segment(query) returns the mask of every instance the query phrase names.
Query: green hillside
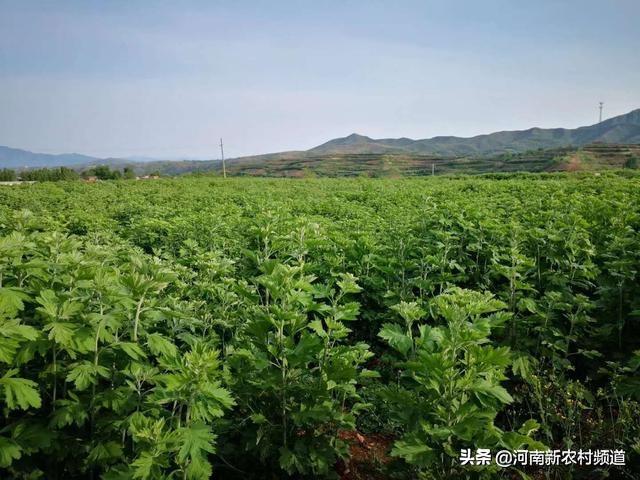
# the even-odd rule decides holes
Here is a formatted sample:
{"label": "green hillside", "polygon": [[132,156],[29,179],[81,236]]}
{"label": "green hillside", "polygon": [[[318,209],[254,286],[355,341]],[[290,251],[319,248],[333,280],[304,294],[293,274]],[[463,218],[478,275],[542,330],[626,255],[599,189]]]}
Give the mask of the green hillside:
{"label": "green hillside", "polygon": [[[448,156],[382,153],[359,154],[355,153],[316,155],[293,155],[264,160],[258,157],[254,161],[231,162],[226,166],[229,175],[250,176],[291,177],[297,178],[318,176],[323,177],[352,177],[357,176],[380,177],[411,176],[454,174],[478,174],[496,172],[537,172],[552,171],[599,170],[611,168],[623,168],[630,157],[640,158],[640,145],[627,145],[591,144],[581,148],[565,148],[530,150],[525,152],[476,157],[472,156]],[[210,165],[211,171],[219,171],[221,167],[219,163]]]}
{"label": "green hillside", "polygon": [[520,154],[505,154],[497,156],[481,158],[467,157],[449,157],[429,155],[403,154],[338,154],[285,158],[264,162],[253,162],[231,163],[226,170],[233,175],[289,177],[325,176],[330,177],[368,176],[373,177],[418,176],[435,174],[466,173],[472,174],[492,172],[543,171],[555,165],[554,160],[574,151],[567,149],[524,152]]}
{"label": "green hillside", "polygon": [[361,135],[355,134],[332,140],[310,150],[314,154],[347,153],[383,153],[426,154],[448,156],[476,156],[491,155],[507,152],[521,152],[541,148],[578,147],[596,142],[634,144],[640,143],[640,108],[626,114],[614,117],[593,125],[574,129],[556,128],[533,128],[517,131],[505,131],[465,138],[450,136],[440,136],[427,139],[415,140],[406,138],[392,139],[374,139]]}

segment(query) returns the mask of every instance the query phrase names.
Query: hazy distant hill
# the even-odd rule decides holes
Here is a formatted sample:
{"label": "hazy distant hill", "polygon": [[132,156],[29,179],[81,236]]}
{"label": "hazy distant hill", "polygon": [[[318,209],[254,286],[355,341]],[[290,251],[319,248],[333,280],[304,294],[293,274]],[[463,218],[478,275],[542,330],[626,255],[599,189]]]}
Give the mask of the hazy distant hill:
{"label": "hazy distant hill", "polygon": [[[407,138],[387,139],[375,139],[356,134],[331,140],[307,151],[292,151],[229,159],[227,165],[231,172],[254,172],[269,171],[268,164],[278,165],[283,170],[288,164],[293,172],[297,171],[296,161],[309,160],[304,169],[323,161],[331,165],[342,162],[361,162],[364,155],[385,155],[411,157],[430,157],[419,160],[429,167],[432,157],[454,159],[484,158],[511,153],[522,153],[541,149],[550,150],[566,148],[576,148],[599,142],[607,144],[640,144],[640,108],[623,115],[614,117],[594,125],[572,129],[555,128],[551,129],[533,128],[527,130],[499,132],[467,138],[444,136],[415,140]],[[18,149],[0,146],[0,168],[22,168],[68,166],[80,169],[99,164],[105,164],[117,168],[132,166],[140,173],[155,171],[168,175],[173,175],[191,172],[202,172],[221,169],[221,162],[217,160],[152,161],[141,157],[124,159],[114,158],[103,159],[77,154],[64,154],[56,155],[36,153]]]}
{"label": "hazy distant hill", "polygon": [[594,125],[573,129],[555,128],[549,129],[535,128],[519,131],[504,131],[467,138],[448,136],[442,136],[419,140],[405,138],[393,139],[374,139],[356,134],[332,140],[308,151],[313,154],[367,154],[380,153],[444,155],[449,156],[467,156],[490,155],[506,152],[521,152],[541,148],[577,147],[596,142],[623,144],[640,144],[640,108],[629,113],[615,117]]}
{"label": "hazy distant hill", "polygon": [[46,167],[65,166],[73,166],[98,162],[100,159],[89,156],[73,153],[56,155],[52,154],[34,153],[29,151],[2,146],[0,146],[0,168]]}

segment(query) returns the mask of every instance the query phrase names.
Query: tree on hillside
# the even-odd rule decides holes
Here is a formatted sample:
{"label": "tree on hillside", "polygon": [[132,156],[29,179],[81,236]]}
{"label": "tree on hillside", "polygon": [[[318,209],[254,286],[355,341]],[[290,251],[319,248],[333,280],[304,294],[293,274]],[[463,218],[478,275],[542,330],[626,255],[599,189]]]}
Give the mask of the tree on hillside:
{"label": "tree on hillside", "polygon": [[14,170],[8,169],[4,169],[0,170],[0,181],[15,181],[16,179],[16,174]]}
{"label": "tree on hillside", "polygon": [[94,176],[101,180],[113,180],[118,179],[122,177],[122,173],[118,170],[111,170],[108,165],[100,165],[83,172],[83,176],[86,177]]}
{"label": "tree on hillside", "polygon": [[132,167],[124,167],[123,174],[123,178],[126,179],[135,179],[136,177],[135,171],[134,171]]}
{"label": "tree on hillside", "polygon": [[65,167],[58,167],[56,168],[46,168],[29,170],[25,171],[20,174],[21,179],[25,181],[60,181],[75,180],[79,178],[78,173],[72,169]]}
{"label": "tree on hillside", "polygon": [[638,158],[634,156],[631,156],[626,160],[624,164],[624,168],[629,169],[637,169],[638,167]]}

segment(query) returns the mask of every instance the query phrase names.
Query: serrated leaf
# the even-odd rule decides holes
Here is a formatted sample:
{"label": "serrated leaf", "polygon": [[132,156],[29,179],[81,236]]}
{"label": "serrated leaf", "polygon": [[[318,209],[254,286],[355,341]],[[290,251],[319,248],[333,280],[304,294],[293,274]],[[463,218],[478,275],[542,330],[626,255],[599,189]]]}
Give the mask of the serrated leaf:
{"label": "serrated leaf", "polygon": [[540,428],[540,424],[534,419],[528,419],[521,427],[518,431],[521,435],[529,436]]}
{"label": "serrated leaf", "polygon": [[224,388],[215,385],[211,385],[206,387],[206,392],[209,397],[215,400],[224,408],[230,408],[235,405],[235,401],[232,396],[230,392]]}
{"label": "serrated leaf", "polygon": [[151,352],[155,355],[159,355],[167,357],[175,357],[177,354],[177,348],[170,340],[158,333],[152,333],[147,338],[147,344]]}
{"label": "serrated leaf", "polygon": [[38,336],[38,331],[32,326],[21,324],[19,319],[0,321],[0,336],[9,337],[16,337],[25,340],[35,340]]}
{"label": "serrated leaf", "polygon": [[27,420],[22,420],[12,426],[12,438],[18,443],[25,453],[31,453],[43,449],[48,448],[56,437],[56,432],[40,422]]}
{"label": "serrated leaf", "polygon": [[87,361],[71,365],[69,373],[67,374],[66,381],[73,382],[78,390],[83,391],[91,385],[97,384],[97,377],[101,375],[104,379],[109,377],[109,370],[103,366],[95,365],[90,362]]}
{"label": "serrated leaf", "polygon": [[513,360],[512,365],[512,370],[514,374],[518,375],[525,380],[529,380],[531,377],[531,363],[528,355],[521,355],[516,356]]}
{"label": "serrated leaf", "polygon": [[54,291],[47,289],[41,291],[39,296],[35,299],[41,306],[37,310],[42,313],[46,316],[50,318],[57,318],[58,310],[58,300],[56,295]]}
{"label": "serrated leaf", "polygon": [[407,302],[403,301],[398,304],[390,308],[398,313],[407,324],[410,324],[424,317],[427,313],[415,302]]}
{"label": "serrated leaf", "polygon": [[423,465],[427,465],[433,457],[433,449],[426,444],[413,440],[399,440],[394,443],[394,446],[391,452],[391,456],[400,457],[404,459],[410,464]]}
{"label": "serrated leaf", "polygon": [[9,287],[0,287],[0,315],[9,318],[15,316],[20,311],[24,310],[24,301],[29,299],[29,295],[17,288]]}
{"label": "serrated leaf", "polygon": [[189,458],[193,459],[206,453],[215,453],[214,441],[216,437],[212,432],[209,426],[201,422],[196,422],[188,427],[179,429],[181,444],[178,456],[179,460],[184,463]]}
{"label": "serrated leaf", "polygon": [[114,346],[120,349],[128,355],[132,359],[138,361],[146,358],[146,354],[138,344],[131,342],[121,342],[114,345]]}
{"label": "serrated leaf", "polygon": [[495,385],[486,380],[480,380],[473,383],[472,390],[477,392],[491,396],[495,398],[504,404],[508,404],[513,402],[513,398],[507,391],[505,388],[499,385]]}
{"label": "serrated leaf", "polygon": [[327,334],[324,329],[323,323],[320,319],[316,319],[312,321],[308,324],[309,328],[322,338],[326,338]]}
{"label": "serrated leaf", "polygon": [[100,442],[95,445],[90,451],[88,457],[88,461],[93,464],[96,464],[120,458],[123,453],[121,445],[117,442],[113,441],[109,441],[104,443]]}
{"label": "serrated leaf", "polygon": [[31,407],[40,408],[41,404],[41,399],[37,388],[38,386],[36,382],[22,378],[13,377],[17,372],[17,370],[9,370],[0,380],[0,386],[4,392],[5,402],[7,406],[10,410],[18,408],[25,410]]}
{"label": "serrated leaf", "polygon": [[133,473],[132,478],[144,480],[148,479],[151,475],[153,470],[154,464],[154,459],[153,455],[149,452],[145,451],[135,460],[130,464],[133,469]]}
{"label": "serrated leaf", "polygon": [[386,341],[390,346],[406,356],[413,346],[413,342],[411,338],[405,334],[400,325],[396,324],[386,323],[377,335]]}
{"label": "serrated leaf", "polygon": [[342,279],[337,282],[337,284],[343,293],[357,293],[363,290],[357,283],[357,278],[351,274],[347,273],[345,274],[341,274]]}
{"label": "serrated leaf", "polygon": [[45,325],[44,330],[49,332],[48,334],[48,338],[61,345],[67,347],[73,347],[74,324],[66,322],[52,322]]}
{"label": "serrated leaf", "polygon": [[6,468],[10,466],[14,460],[17,460],[21,458],[22,452],[20,446],[16,442],[11,439],[4,437],[0,437],[0,468]]}
{"label": "serrated leaf", "polygon": [[206,459],[204,456],[199,456],[193,458],[187,467],[186,474],[187,480],[209,480],[212,476],[212,467],[210,463]]}

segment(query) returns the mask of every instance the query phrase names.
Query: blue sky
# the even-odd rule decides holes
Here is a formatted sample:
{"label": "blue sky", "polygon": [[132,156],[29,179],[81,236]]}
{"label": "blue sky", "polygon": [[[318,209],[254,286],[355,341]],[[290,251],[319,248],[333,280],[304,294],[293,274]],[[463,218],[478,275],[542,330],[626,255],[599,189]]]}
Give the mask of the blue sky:
{"label": "blue sky", "polygon": [[640,4],[637,0],[477,1],[164,1],[0,1],[0,144],[43,152],[77,152],[100,156],[148,156],[166,158],[218,158],[218,137],[224,137],[228,157],[309,148],[330,139],[356,132],[374,137],[425,138],[438,135],[468,136],[500,130],[592,124],[597,120],[597,101],[604,100],[606,118],[640,107]]}

